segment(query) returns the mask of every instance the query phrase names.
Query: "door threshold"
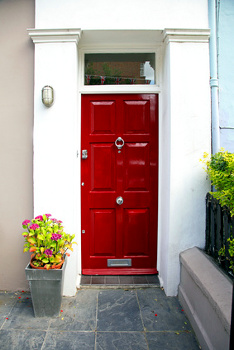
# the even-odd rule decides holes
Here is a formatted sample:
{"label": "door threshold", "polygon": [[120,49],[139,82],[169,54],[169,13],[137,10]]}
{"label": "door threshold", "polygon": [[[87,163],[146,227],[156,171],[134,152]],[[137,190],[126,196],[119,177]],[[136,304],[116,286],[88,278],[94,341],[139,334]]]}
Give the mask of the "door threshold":
{"label": "door threshold", "polygon": [[125,276],[121,275],[110,276],[110,275],[106,276],[102,275],[81,275],[80,289],[93,288],[140,288],[144,287],[145,288],[160,287],[160,283],[159,280],[158,275],[129,275]]}

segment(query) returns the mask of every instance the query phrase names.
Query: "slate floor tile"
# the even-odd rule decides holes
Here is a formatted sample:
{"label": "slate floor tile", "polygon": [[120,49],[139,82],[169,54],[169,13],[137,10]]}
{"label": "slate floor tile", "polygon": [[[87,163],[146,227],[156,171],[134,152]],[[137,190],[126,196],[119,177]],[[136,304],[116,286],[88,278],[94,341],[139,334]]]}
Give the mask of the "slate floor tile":
{"label": "slate floor tile", "polygon": [[135,291],[126,291],[117,289],[119,290],[107,290],[99,292],[98,303],[98,309],[97,330],[102,331],[143,331],[143,329],[139,307],[137,300]]}
{"label": "slate floor tile", "polygon": [[35,318],[31,300],[28,300],[24,302],[23,301],[19,302],[19,301],[16,302],[8,316],[8,321],[3,324],[2,329],[23,329],[27,330],[32,329],[43,330],[47,330],[48,328],[50,318],[42,317],[44,318]]}
{"label": "slate floor tile", "polygon": [[200,348],[194,335],[192,332],[187,333],[185,332],[179,332],[179,334],[177,334],[173,332],[146,332],[146,337],[148,342],[149,348],[149,350],[156,350],[154,349],[161,350],[199,350]]}
{"label": "slate floor tile", "polygon": [[16,302],[16,298],[14,294],[15,293],[0,293],[0,317],[7,317],[7,316]]}
{"label": "slate floor tile", "polygon": [[4,317],[0,317],[0,330],[5,321],[5,315]]}
{"label": "slate floor tile", "polygon": [[46,331],[38,331],[32,330],[34,331],[22,330],[17,330],[13,329],[15,330],[0,330],[0,349],[5,350],[40,350],[42,347],[43,342],[46,335]]}
{"label": "slate floor tile", "polygon": [[45,342],[42,349],[51,350],[94,350],[95,346],[95,333],[93,332],[48,332]]}
{"label": "slate floor tile", "polygon": [[144,327],[149,331],[180,331],[191,330],[190,324],[184,313],[180,304],[176,297],[166,297],[165,293],[159,288],[150,288],[148,289],[137,290],[137,293],[141,311]]}
{"label": "slate floor tile", "polygon": [[19,307],[21,308],[23,303],[25,305],[32,307],[30,306],[32,306],[32,302],[31,295],[26,293],[21,296],[17,296],[16,303],[15,301],[14,307]]}
{"label": "slate floor tile", "polygon": [[102,350],[106,349],[111,350],[133,350],[131,349],[138,350],[148,350],[148,349],[145,337],[143,333],[137,332],[124,332],[126,333],[120,332],[99,332],[98,334],[97,332],[96,350]]}
{"label": "slate floor tile", "polygon": [[[75,297],[63,297],[60,316],[55,318],[35,318],[32,306],[32,301],[29,293],[18,292],[14,293],[0,293],[0,350],[43,350],[47,349],[66,350],[75,349],[110,350],[126,350],[130,349],[137,350],[196,350],[200,349],[193,331],[179,302],[176,297],[167,297],[161,288],[143,288],[137,289],[90,289],[78,290]],[[127,278],[130,276],[118,276]]]}
{"label": "slate floor tile", "polygon": [[90,331],[95,330],[96,326],[96,316],[97,302],[98,290],[91,290],[78,290],[76,297],[72,298],[63,298],[61,309],[63,311],[58,318],[51,320],[50,328],[51,330],[76,331]]}

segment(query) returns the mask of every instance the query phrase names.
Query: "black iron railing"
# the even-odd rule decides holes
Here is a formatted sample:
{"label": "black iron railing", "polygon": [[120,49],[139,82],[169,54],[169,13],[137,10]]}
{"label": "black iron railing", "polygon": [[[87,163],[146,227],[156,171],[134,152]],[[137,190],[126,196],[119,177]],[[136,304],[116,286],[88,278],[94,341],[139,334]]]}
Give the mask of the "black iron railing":
{"label": "black iron railing", "polygon": [[232,312],[231,319],[230,341],[230,345],[229,349],[232,350],[234,349],[234,285],[233,272],[230,268],[230,255],[228,250],[229,246],[229,238],[234,238],[234,217],[231,217],[229,210],[225,207],[221,207],[218,201],[211,195],[207,193],[206,200],[206,242],[205,251],[214,258],[216,262],[220,265],[233,280]]}
{"label": "black iron railing", "polygon": [[227,273],[231,276],[233,276],[230,266],[229,244],[228,239],[234,237],[234,217],[231,217],[229,210],[225,207],[221,207],[218,201],[213,196],[208,193],[206,197],[206,244],[205,249],[208,254],[212,256]]}

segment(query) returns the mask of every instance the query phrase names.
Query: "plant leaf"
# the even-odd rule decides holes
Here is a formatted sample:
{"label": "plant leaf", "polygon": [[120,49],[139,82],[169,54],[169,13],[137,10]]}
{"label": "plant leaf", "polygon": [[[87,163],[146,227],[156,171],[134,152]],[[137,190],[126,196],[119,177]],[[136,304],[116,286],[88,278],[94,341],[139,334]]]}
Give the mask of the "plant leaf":
{"label": "plant leaf", "polygon": [[30,252],[34,252],[38,249],[36,247],[32,247],[29,249]]}

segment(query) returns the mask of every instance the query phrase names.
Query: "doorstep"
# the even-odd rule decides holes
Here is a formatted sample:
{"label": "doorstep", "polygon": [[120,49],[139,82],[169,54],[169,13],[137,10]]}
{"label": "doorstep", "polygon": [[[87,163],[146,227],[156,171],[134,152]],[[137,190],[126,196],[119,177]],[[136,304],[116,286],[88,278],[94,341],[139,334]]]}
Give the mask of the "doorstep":
{"label": "doorstep", "polygon": [[126,276],[121,275],[117,276],[90,275],[82,275],[81,277],[80,288],[133,288],[137,288],[148,287],[146,288],[155,287],[159,287],[160,285],[158,275],[131,275]]}

